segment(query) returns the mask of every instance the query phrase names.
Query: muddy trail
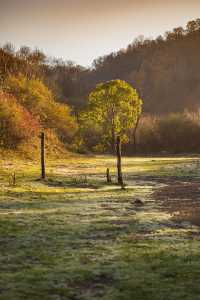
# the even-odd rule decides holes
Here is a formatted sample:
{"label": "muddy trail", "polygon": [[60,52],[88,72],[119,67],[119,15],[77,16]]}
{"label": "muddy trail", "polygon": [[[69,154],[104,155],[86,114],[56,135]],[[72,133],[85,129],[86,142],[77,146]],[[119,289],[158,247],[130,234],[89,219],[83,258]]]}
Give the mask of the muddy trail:
{"label": "muddy trail", "polygon": [[[136,198],[136,206],[137,204],[137,199],[142,200],[143,205],[141,205],[143,211],[147,210],[152,211],[157,210],[161,215],[166,213],[166,218],[168,215],[168,220],[169,224],[165,223],[166,226],[178,228],[196,228],[195,234],[200,236],[200,232],[196,234],[200,225],[200,178],[196,177],[188,176],[152,176],[154,175],[146,176],[139,176],[136,175],[127,177],[127,183],[129,179],[130,184],[134,182],[137,189],[141,191]],[[143,191],[146,189],[146,192]]]}
{"label": "muddy trail", "polygon": [[162,208],[168,212],[172,215],[172,220],[181,224],[188,222],[194,225],[200,226],[200,182],[188,182],[184,180],[184,182],[177,181],[167,185],[167,186],[160,188],[154,192],[153,197],[161,204]]}

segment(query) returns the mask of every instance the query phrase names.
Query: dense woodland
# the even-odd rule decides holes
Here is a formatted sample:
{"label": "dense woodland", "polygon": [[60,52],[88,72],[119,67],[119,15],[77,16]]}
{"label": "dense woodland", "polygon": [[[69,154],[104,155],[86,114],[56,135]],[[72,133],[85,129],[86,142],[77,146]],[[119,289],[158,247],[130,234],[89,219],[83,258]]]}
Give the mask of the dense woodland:
{"label": "dense woodland", "polygon": [[110,152],[109,146],[102,144],[102,133],[90,124],[81,122],[81,114],[87,107],[89,93],[94,89],[97,83],[119,78],[131,84],[138,92],[143,101],[143,113],[136,128],[132,128],[129,133],[129,138],[123,150],[128,154],[141,153],[168,152],[175,153],[200,151],[200,101],[200,18],[188,23],[185,29],[179,27],[170,32],[166,32],[164,36],[160,36],[155,39],[146,39],[139,37],[132,42],[127,48],[95,60],[91,68],[87,69],[72,62],[49,58],[41,50],[32,50],[25,46],[16,51],[11,44],[3,45],[0,49],[0,142],[1,148],[18,149],[25,151],[31,146],[31,152],[37,147],[37,140],[39,132],[45,128],[47,135],[47,147],[59,151],[67,146],[70,150],[82,152]]}

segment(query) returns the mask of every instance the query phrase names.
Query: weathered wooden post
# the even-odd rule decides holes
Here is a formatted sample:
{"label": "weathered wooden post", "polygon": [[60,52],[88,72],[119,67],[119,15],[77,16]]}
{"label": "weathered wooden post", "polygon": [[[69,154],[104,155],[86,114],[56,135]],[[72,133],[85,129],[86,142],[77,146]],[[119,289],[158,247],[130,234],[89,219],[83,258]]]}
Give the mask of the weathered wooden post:
{"label": "weathered wooden post", "polygon": [[13,175],[12,179],[13,177],[13,186],[17,185],[16,184],[16,175],[14,171]]}
{"label": "weathered wooden post", "polygon": [[106,173],[107,183],[111,183],[112,181],[110,174],[110,172],[109,168],[107,168]]}
{"label": "weathered wooden post", "polygon": [[117,169],[118,175],[117,173],[118,177],[118,184],[120,184],[123,188],[124,186],[122,174],[121,161],[121,141],[120,136],[117,136],[116,142],[116,146],[117,162]]}
{"label": "weathered wooden post", "polygon": [[44,179],[45,179],[46,175],[45,170],[45,136],[44,132],[41,132],[40,139],[41,137],[41,178]]}

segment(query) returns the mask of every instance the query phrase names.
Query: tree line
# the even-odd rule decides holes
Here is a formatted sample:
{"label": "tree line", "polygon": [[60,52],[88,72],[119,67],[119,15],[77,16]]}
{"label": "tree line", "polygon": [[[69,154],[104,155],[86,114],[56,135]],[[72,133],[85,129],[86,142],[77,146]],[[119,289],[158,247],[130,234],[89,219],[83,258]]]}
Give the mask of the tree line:
{"label": "tree line", "polygon": [[36,76],[43,79],[44,83],[53,90],[58,100],[70,104],[75,109],[79,111],[87,104],[88,95],[95,87],[100,82],[104,82],[115,79],[120,79],[124,80],[136,88],[144,101],[144,105],[143,109],[145,113],[162,114],[162,113],[181,112],[186,109],[194,109],[199,106],[198,99],[200,95],[199,75],[200,61],[199,53],[200,49],[200,18],[187,23],[186,28],[179,27],[167,32],[163,36],[159,36],[155,39],[146,39],[140,36],[124,49],[95,59],[91,68],[85,68],[70,61],[65,61],[47,57],[44,53],[39,50],[33,50],[24,46],[17,51],[15,51],[13,46],[8,44],[1,47],[0,52],[0,76],[1,81],[7,73],[14,74],[21,72],[30,78]]}
{"label": "tree line", "polygon": [[38,49],[32,50],[28,47],[24,46],[17,50],[10,44],[6,44],[0,47],[0,146],[17,149],[28,140],[38,136],[38,132],[43,128],[47,131],[47,140],[56,147],[66,146],[71,149],[83,153],[91,152],[104,153],[112,152],[112,145],[107,142],[106,135],[110,135],[110,126],[100,128],[98,124],[94,124],[91,118],[83,118],[89,107],[89,95],[100,82],[105,83],[119,78],[134,87],[143,101],[143,113],[129,130],[123,138],[126,142],[123,150],[128,154],[138,153],[183,152],[198,152],[200,148],[197,137],[200,136],[199,124],[200,72],[200,59],[199,55],[200,47],[200,19],[188,22],[185,28],[179,27],[154,39],[137,38],[127,48],[96,59],[91,68],[87,69],[70,61],[65,61],[48,57]]}

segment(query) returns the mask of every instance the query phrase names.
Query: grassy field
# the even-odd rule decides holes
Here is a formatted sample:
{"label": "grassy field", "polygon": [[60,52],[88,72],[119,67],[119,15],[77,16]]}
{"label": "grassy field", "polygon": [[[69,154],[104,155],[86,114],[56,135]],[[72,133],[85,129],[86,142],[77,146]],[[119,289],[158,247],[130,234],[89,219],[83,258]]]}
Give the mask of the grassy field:
{"label": "grassy field", "polygon": [[[73,157],[63,160],[47,161],[47,180],[39,181],[39,164],[31,161],[1,160],[0,167],[0,300],[66,300],[95,300],[99,299],[110,300],[195,300],[200,299],[200,233],[199,229],[200,169],[199,159],[194,157],[164,158],[124,158],[123,161],[126,190],[121,190],[115,183],[115,159],[111,157]],[[105,181],[105,171],[108,166],[113,176],[113,184],[107,185]],[[138,198],[144,202],[140,207],[134,202]],[[16,184],[13,185],[12,172],[16,172]]]}

